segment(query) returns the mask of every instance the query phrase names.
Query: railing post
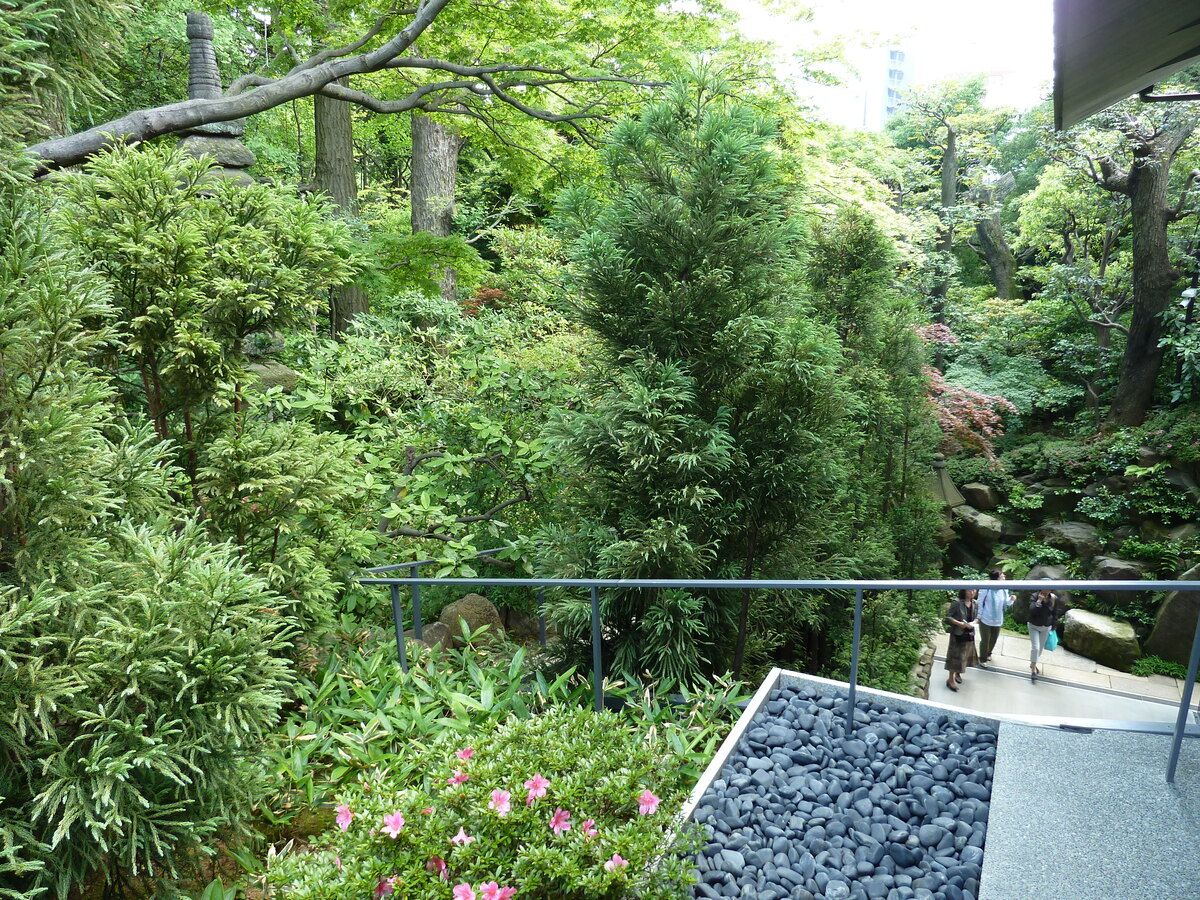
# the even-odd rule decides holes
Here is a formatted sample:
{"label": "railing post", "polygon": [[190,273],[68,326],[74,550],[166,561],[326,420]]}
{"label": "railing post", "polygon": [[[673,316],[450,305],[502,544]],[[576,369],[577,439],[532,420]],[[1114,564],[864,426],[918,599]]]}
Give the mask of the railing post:
{"label": "railing post", "polygon": [[544,611],[545,597],[545,592],[544,588],[539,588],[537,592],[538,619],[539,627],[539,642],[542,647],[546,647],[546,623]]}
{"label": "railing post", "polygon": [[[423,627],[421,613],[421,597],[419,584],[412,584],[412,590],[414,630],[414,635],[417,640],[423,640]],[[410,568],[410,577],[414,579],[418,578],[419,564],[413,564]]]}
{"label": "railing post", "polygon": [[601,628],[599,594],[599,586],[591,586],[591,616],[595,707],[597,712],[602,711],[603,705],[601,642]]}
{"label": "railing post", "polygon": [[389,585],[390,591],[394,626],[399,660],[403,672],[408,673],[408,668],[404,639],[403,619],[400,603],[400,593],[398,584],[393,583]]}
{"label": "railing post", "polygon": [[857,587],[854,613],[853,636],[847,707],[847,717],[846,732],[847,738],[854,726],[856,703],[856,690],[857,686],[861,631],[863,596],[863,587]]}
{"label": "railing post", "polygon": [[1166,782],[1173,785],[1187,719],[1190,712],[1191,700],[1196,682],[1198,670],[1200,666],[1200,621],[1198,621],[1195,634],[1184,688],[1172,742],[1167,771]]}

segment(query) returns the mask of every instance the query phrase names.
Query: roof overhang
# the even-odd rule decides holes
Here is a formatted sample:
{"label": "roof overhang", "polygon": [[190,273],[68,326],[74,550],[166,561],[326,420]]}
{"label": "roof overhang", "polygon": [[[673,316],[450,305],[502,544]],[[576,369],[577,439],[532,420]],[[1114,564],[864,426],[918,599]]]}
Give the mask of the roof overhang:
{"label": "roof overhang", "polygon": [[1148,88],[1200,58],[1200,3],[1195,0],[1055,0],[1055,53],[1054,104],[1056,129],[1062,130],[1119,101]]}

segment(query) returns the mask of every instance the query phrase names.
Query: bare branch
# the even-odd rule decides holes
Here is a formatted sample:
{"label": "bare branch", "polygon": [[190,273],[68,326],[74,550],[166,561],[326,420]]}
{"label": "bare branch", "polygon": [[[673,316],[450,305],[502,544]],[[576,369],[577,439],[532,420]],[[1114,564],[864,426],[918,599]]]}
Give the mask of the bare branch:
{"label": "bare branch", "polygon": [[381,15],[366,33],[350,44],[340,48],[331,48],[318,53],[309,59],[299,64],[289,71],[289,75],[305,71],[316,67],[330,60],[345,57],[355,53],[381,33],[385,25],[397,16],[412,16],[417,13],[417,9],[397,9],[394,3],[392,8]]}
{"label": "bare branch", "polygon": [[1200,170],[1193,169],[1188,174],[1181,192],[1180,199],[1176,205],[1168,210],[1168,221],[1176,221],[1184,217],[1183,209],[1188,197],[1190,189],[1195,180],[1200,177]]}

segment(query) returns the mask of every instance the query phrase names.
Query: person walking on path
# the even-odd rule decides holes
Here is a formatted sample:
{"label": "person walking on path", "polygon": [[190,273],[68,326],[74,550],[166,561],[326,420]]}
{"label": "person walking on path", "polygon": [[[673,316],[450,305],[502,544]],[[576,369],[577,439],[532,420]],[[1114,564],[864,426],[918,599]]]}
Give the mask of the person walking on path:
{"label": "person walking on path", "polygon": [[[1009,591],[999,585],[980,591],[978,596],[980,645],[979,650],[979,667],[986,668],[996,644],[1003,624],[1005,610],[1014,603]],[[1001,582],[1005,579],[1005,575],[1000,569],[994,569],[988,574],[991,580]]]}
{"label": "person walking on path", "polygon": [[1048,590],[1040,590],[1035,593],[1030,602],[1028,625],[1031,647],[1031,682],[1036,683],[1037,677],[1041,673],[1037,663],[1044,647],[1048,633],[1055,626],[1057,619],[1057,595]]}
{"label": "person walking on path", "polygon": [[945,668],[948,674],[947,687],[956,693],[962,680],[962,675],[966,668],[977,663],[978,659],[974,641],[975,625],[978,619],[978,609],[976,601],[977,590],[965,589],[959,592],[959,597],[951,603],[947,616],[947,622],[950,627],[950,636],[946,657]]}

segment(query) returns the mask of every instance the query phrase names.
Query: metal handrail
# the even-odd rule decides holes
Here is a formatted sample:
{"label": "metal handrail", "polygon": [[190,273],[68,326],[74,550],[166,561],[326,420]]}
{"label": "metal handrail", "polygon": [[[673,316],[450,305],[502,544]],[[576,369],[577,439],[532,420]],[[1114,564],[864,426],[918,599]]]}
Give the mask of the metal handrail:
{"label": "metal handrail", "polygon": [[[1200,581],[1015,580],[1000,582],[986,579],[907,580],[681,579],[636,579],[484,577],[454,578],[420,577],[416,567],[431,561],[368,569],[374,574],[408,567],[410,577],[360,577],[359,584],[389,586],[397,646],[402,668],[408,671],[399,590],[402,584],[413,589],[414,635],[421,640],[419,587],[423,585],[452,585],[460,587],[519,586],[537,587],[540,611],[546,588],[578,588],[590,591],[594,696],[597,712],[603,707],[603,671],[599,591],[604,588],[683,588],[717,590],[788,590],[855,591],[853,637],[846,709],[847,721],[852,723],[856,699],[861,638],[863,595],[868,590],[949,590],[995,588],[999,584],[1009,591],[1042,590],[1141,592],[1159,590],[1200,591]],[[1198,620],[1172,742],[1166,781],[1173,784],[1200,662],[1200,624]],[[540,615],[540,639],[545,646],[545,615]]]}

